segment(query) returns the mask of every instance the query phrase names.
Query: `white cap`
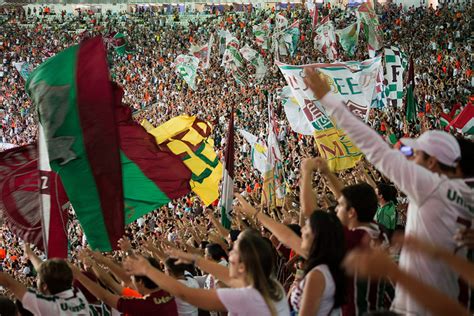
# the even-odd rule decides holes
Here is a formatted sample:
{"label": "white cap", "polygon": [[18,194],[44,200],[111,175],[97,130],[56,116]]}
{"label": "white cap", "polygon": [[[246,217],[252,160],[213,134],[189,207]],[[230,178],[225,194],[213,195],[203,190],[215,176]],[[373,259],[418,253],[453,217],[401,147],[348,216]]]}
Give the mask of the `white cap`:
{"label": "white cap", "polygon": [[450,167],[456,167],[461,157],[461,152],[460,147],[455,137],[447,132],[436,130],[431,130],[423,133],[418,139],[407,138],[401,138],[401,143],[414,149],[422,151],[429,155],[434,157],[441,163]]}

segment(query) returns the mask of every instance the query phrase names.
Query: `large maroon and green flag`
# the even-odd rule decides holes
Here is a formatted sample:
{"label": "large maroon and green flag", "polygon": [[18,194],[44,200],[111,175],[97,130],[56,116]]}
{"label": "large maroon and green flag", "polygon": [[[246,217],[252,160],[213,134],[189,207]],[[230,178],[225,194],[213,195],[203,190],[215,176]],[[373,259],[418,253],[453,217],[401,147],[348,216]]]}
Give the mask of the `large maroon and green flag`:
{"label": "large maroon and green flag", "polygon": [[172,200],[190,192],[189,182],[191,174],[179,157],[161,150],[156,144],[153,137],[132,120],[130,109],[121,103],[123,92],[120,88],[110,81],[104,45],[101,38],[93,38],[65,50],[38,67],[31,75],[27,83],[27,90],[37,108],[40,124],[40,135],[44,135],[45,150],[41,151],[39,156],[46,155],[52,170],[60,175],[68,196],[91,247],[103,251],[109,251],[115,247],[118,239],[124,234],[124,225]]}
{"label": "large maroon and green flag", "polygon": [[109,75],[105,48],[101,38],[89,39],[69,48],[49,59],[37,68],[30,76],[25,87],[37,109],[41,132],[44,136],[46,150],[39,153],[46,156],[52,170],[59,174],[72,205],[90,244],[94,249],[111,250],[124,231],[124,204],[122,182],[122,172],[119,145],[119,136],[114,117],[114,102],[112,85],[109,80]]}
{"label": "large maroon and green flag", "polygon": [[115,115],[120,137],[120,152],[122,168],[123,184],[125,203],[125,223],[128,224],[149,212],[158,208],[174,199],[184,196],[191,191],[190,180],[192,176],[192,172],[184,163],[179,156],[175,155],[166,148],[160,148],[157,144],[154,136],[150,134],[139,124],[132,119],[132,112],[130,107],[122,104],[123,89],[114,83],[115,109]]}

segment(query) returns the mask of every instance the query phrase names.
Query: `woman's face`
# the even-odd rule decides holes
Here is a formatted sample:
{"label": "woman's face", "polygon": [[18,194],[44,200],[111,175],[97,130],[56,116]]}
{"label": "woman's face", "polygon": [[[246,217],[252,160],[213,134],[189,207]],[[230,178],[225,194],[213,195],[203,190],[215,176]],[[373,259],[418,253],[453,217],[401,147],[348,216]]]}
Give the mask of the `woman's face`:
{"label": "woman's face", "polygon": [[310,250],[314,240],[314,233],[312,232],[309,220],[306,220],[306,222],[302,229],[302,240],[301,247],[305,252],[309,253]]}
{"label": "woman's face", "polygon": [[245,269],[243,263],[241,263],[239,249],[238,244],[239,246],[239,239],[238,239],[234,242],[233,249],[230,251],[229,256],[229,273],[231,278],[241,278],[245,273]]}

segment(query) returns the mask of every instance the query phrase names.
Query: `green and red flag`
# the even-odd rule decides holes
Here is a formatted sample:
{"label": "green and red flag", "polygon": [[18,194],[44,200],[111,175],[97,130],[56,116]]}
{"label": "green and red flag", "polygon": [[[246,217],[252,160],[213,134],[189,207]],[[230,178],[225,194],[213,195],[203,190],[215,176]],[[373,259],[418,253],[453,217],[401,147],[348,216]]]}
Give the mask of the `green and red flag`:
{"label": "green and red flag", "polygon": [[158,208],[174,199],[182,197],[191,191],[190,181],[193,173],[184,163],[179,156],[174,154],[165,147],[161,148],[157,144],[154,136],[150,134],[139,124],[133,120],[131,108],[122,104],[123,90],[119,86],[114,84],[115,106],[115,115],[120,137],[120,155],[121,159],[125,208],[125,224],[129,224],[138,218]]}
{"label": "green and red flag", "polygon": [[452,126],[453,127],[459,130],[464,134],[469,135],[474,135],[474,105],[470,104],[469,104],[464,107],[464,108],[459,114],[459,115],[455,117],[446,128],[447,129]]}
{"label": "green and red flag", "polygon": [[101,38],[94,38],[82,42],[61,52],[38,67],[31,75],[27,83],[27,90],[37,108],[40,124],[40,135],[45,146],[40,146],[40,162],[47,161],[41,169],[50,169],[60,175],[64,187],[81,225],[92,248],[107,252],[115,247],[117,241],[123,234],[125,225],[170,201],[191,192],[189,182],[191,174],[179,157],[161,149],[157,146],[153,136],[149,134],[138,124],[133,121],[130,108],[122,105],[123,90],[110,81],[104,45]]}
{"label": "green and red flag", "polygon": [[35,70],[28,79],[26,89],[37,108],[41,132],[44,136],[46,150],[41,152],[53,171],[59,174],[71,203],[92,248],[104,251],[111,250],[124,231],[124,201],[122,183],[122,170],[119,145],[119,134],[115,123],[113,90],[109,77],[108,66],[106,60],[106,51],[101,38],[96,37],[69,48],[49,59]]}
{"label": "green and red flag", "polygon": [[381,25],[379,22],[378,17],[370,2],[365,2],[360,5],[357,11],[358,19],[362,24],[366,40],[368,44],[369,51],[372,50],[377,51],[383,47],[383,33]]}
{"label": "green and red flag", "polygon": [[449,115],[450,114],[442,113],[440,115],[440,124],[442,128],[447,128],[450,123],[452,119]]}
{"label": "green and red flag", "polygon": [[126,44],[125,35],[122,33],[119,32],[115,33],[112,39],[112,41],[114,48],[115,52],[119,55],[124,55],[126,52]]}

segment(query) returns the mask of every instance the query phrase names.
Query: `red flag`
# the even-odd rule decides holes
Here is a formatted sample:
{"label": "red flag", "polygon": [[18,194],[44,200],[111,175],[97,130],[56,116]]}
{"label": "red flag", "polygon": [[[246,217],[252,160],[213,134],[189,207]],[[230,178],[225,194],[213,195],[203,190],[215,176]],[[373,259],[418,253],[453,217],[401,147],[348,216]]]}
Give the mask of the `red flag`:
{"label": "red flag", "polygon": [[[35,245],[42,250],[46,250],[48,257],[54,257],[67,258],[67,236],[66,231],[67,215],[62,210],[62,206],[67,203],[67,199],[57,174],[48,175],[48,180],[40,172],[38,168],[38,153],[35,143],[26,146],[14,148],[0,153],[0,208],[6,224],[12,232],[27,242]],[[40,189],[44,187],[43,191],[48,188],[50,193],[49,198],[50,212],[49,221],[43,225],[40,209]],[[46,245],[44,236],[49,236],[50,243]],[[43,227],[45,230],[43,235]]]}
{"label": "red flag", "polygon": [[319,15],[318,12],[318,8],[317,4],[315,4],[313,9],[312,16],[312,28],[314,29],[315,27],[318,23],[318,19]]}

